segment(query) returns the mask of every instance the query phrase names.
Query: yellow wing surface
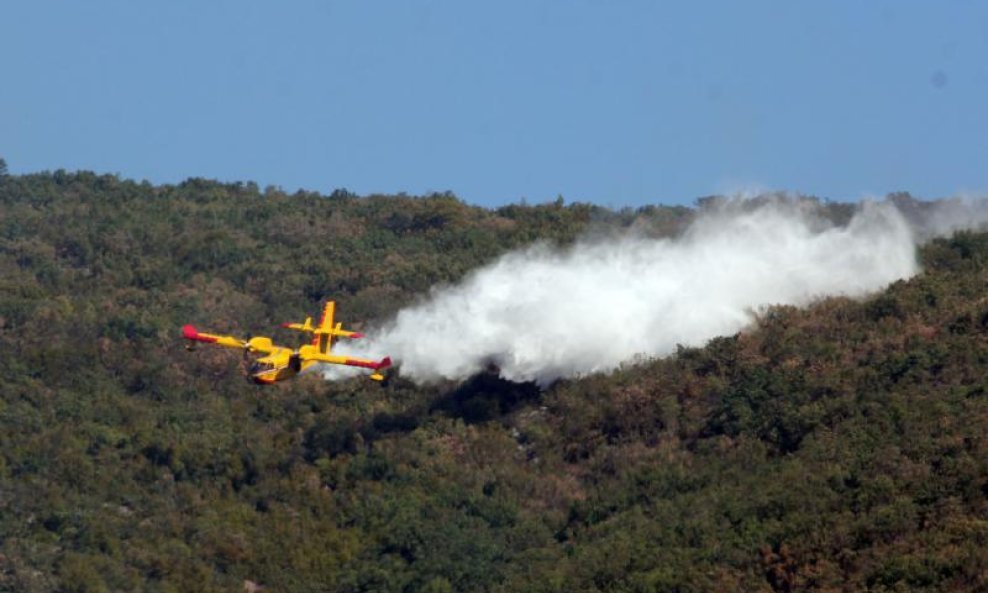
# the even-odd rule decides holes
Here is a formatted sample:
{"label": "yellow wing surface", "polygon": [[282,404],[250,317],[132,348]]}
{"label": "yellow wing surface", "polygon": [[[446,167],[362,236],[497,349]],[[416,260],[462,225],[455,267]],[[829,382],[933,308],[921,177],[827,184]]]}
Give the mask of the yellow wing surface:
{"label": "yellow wing surface", "polygon": [[317,352],[317,347],[312,345],[306,345],[299,348],[298,352],[300,360],[304,362],[317,362],[350,366],[370,369],[375,372],[369,378],[380,381],[385,377],[379,372],[390,367],[392,363],[390,357],[386,357],[379,361],[348,356],[330,354]]}
{"label": "yellow wing surface", "polygon": [[200,332],[192,325],[187,325],[183,327],[183,337],[188,340],[206,343],[210,343],[227,347],[245,349],[253,353],[270,354],[281,348],[277,346],[274,346],[270,338],[264,337],[256,337],[246,340],[234,337]]}

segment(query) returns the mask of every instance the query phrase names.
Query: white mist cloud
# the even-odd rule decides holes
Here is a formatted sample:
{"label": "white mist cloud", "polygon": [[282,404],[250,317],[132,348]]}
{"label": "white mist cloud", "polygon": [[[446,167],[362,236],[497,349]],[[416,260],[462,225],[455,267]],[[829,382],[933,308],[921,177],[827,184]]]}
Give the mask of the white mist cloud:
{"label": "white mist cloud", "polygon": [[734,334],[752,321],[752,311],[771,304],[804,305],[827,295],[861,296],[918,273],[913,228],[892,204],[865,202],[847,226],[835,227],[817,216],[814,204],[788,200],[761,202],[731,201],[701,213],[683,235],[675,239],[658,240],[629,236],[607,242],[585,243],[562,249],[542,244],[508,254],[453,286],[436,288],[425,302],[401,311],[391,322],[371,334],[365,343],[338,344],[341,352],[366,355],[389,354],[401,368],[401,375],[422,382],[438,379],[463,379],[494,363],[506,379],[545,382],[561,377],[574,377],[613,369],[640,356],[659,357],[675,352],[677,344],[700,346],[715,336]]}
{"label": "white mist cloud", "polygon": [[961,230],[975,230],[984,229],[988,224],[988,200],[969,194],[965,194],[948,199],[926,204],[926,212],[912,220],[920,237],[924,239],[948,235]]}

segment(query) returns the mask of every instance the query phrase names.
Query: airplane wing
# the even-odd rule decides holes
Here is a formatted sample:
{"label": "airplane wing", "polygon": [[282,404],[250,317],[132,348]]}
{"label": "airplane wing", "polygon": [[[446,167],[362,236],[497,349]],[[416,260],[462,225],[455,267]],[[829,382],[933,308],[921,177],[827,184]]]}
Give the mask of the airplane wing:
{"label": "airplane wing", "polygon": [[192,341],[214,344],[227,347],[245,349],[255,353],[269,354],[275,351],[279,347],[274,346],[269,338],[263,337],[256,337],[249,340],[245,340],[231,336],[226,336],[199,332],[193,325],[185,325],[183,328],[183,338]]}
{"label": "airplane wing", "polygon": [[389,356],[379,361],[341,355],[323,353],[319,352],[317,346],[307,346],[299,348],[299,356],[302,361],[313,361],[331,364],[335,364],[365,368],[373,370],[376,373],[390,367],[392,362]]}

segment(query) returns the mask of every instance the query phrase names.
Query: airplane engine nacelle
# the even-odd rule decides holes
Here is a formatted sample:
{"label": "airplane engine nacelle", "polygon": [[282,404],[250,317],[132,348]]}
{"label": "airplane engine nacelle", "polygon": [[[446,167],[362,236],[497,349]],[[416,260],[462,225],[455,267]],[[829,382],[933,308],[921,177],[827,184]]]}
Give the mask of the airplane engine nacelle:
{"label": "airplane engine nacelle", "polygon": [[267,337],[254,337],[248,341],[248,346],[251,350],[260,351],[269,351],[273,348],[272,340]]}

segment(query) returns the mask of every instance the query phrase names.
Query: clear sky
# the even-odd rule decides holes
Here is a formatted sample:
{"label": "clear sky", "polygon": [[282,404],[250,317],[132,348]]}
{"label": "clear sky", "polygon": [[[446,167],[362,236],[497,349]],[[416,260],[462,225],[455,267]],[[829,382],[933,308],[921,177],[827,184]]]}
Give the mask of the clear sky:
{"label": "clear sky", "polygon": [[988,3],[975,0],[776,0],[665,2],[654,0],[503,0],[495,3],[454,0],[171,1],[167,2],[34,0],[6,3],[0,11],[0,155],[13,173],[80,168],[161,184],[202,177],[325,192],[344,187],[356,193],[452,191],[468,203],[492,206],[524,200],[535,203],[563,197],[615,207],[653,203],[691,203],[699,196],[746,189],[789,189],[838,201],[902,190],[930,199],[965,192],[982,195],[988,188]]}

